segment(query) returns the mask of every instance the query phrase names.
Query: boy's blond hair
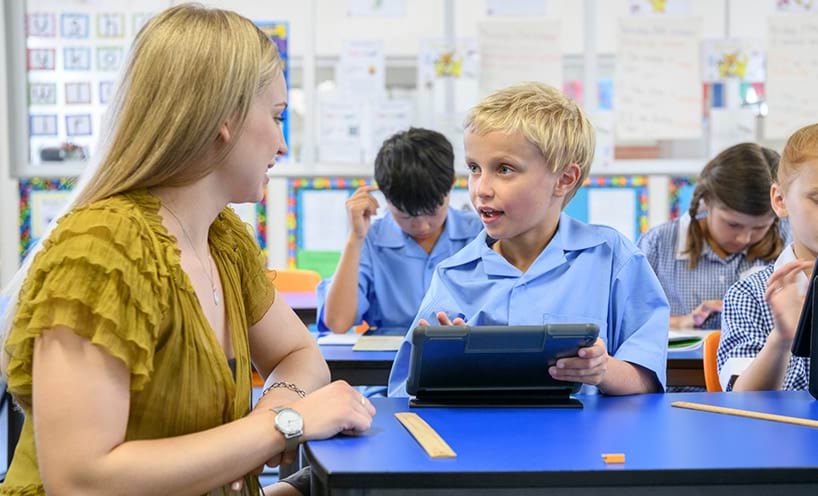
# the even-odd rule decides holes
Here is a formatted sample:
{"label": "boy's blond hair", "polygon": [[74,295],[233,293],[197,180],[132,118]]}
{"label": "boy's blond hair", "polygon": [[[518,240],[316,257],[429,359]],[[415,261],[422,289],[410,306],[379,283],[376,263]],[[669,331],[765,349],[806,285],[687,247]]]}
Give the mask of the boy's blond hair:
{"label": "boy's blond hair", "polygon": [[798,130],[789,137],[784,147],[778,168],[777,181],[781,188],[786,191],[801,166],[808,162],[818,160],[818,124],[813,124],[804,127]]}
{"label": "boy's blond hair", "polygon": [[570,201],[589,173],[595,150],[595,137],[592,125],[580,106],[549,85],[536,82],[527,82],[499,90],[489,95],[471,109],[464,124],[466,130],[479,135],[499,131],[506,133],[521,133],[525,138],[539,149],[552,172],[559,172],[568,164],[575,163],[580,167],[581,177],[572,191],[566,196],[563,207]]}

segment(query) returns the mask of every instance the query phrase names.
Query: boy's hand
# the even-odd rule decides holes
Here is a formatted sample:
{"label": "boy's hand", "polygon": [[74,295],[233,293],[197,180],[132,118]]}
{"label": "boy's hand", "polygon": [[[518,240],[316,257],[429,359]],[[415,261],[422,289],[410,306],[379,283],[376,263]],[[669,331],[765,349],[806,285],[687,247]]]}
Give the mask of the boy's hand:
{"label": "boy's hand", "polygon": [[[446,313],[441,311],[436,314],[440,326],[461,326],[465,325],[465,320],[461,317],[457,317],[451,321]],[[428,326],[430,325],[427,320],[423,319],[419,319],[419,326]]]}
{"label": "boy's hand", "polygon": [[371,224],[371,217],[376,214],[379,205],[376,199],[370,193],[379,189],[374,185],[359,187],[355,192],[346,202],[346,207],[351,230],[350,236],[354,237],[359,240],[364,239]]}
{"label": "boy's hand", "polygon": [[577,382],[597,386],[601,383],[607,370],[609,356],[606,349],[604,342],[601,338],[597,338],[596,342],[591,347],[581,348],[578,352],[578,356],[558,359],[555,366],[549,367],[549,373],[555,379],[563,381]]}

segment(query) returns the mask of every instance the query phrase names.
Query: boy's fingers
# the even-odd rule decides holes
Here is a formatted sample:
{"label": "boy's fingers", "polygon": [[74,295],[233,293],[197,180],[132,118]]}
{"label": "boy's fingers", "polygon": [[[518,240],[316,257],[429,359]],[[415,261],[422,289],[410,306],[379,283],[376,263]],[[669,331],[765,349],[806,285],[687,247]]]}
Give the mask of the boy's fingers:
{"label": "boy's fingers", "polygon": [[418,323],[419,326],[424,326],[428,327],[429,325],[428,321],[427,321],[424,319],[420,319]]}
{"label": "boy's fingers", "polygon": [[448,317],[446,313],[441,311],[436,314],[437,318],[440,324],[440,325],[447,326],[451,326],[452,324]]}

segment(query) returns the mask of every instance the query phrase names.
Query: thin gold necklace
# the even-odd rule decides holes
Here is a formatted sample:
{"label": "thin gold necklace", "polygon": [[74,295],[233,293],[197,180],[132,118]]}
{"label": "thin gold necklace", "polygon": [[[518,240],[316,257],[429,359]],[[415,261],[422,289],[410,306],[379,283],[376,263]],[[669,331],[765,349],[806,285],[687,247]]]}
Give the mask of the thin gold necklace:
{"label": "thin gold necklace", "polygon": [[194,252],[194,253],[210,283],[212,291],[213,300],[215,305],[219,307],[220,301],[215,283],[212,264],[209,264],[209,270],[206,268],[204,263],[199,255],[191,238],[180,219],[167,204],[161,204],[174,218],[179,225]]}

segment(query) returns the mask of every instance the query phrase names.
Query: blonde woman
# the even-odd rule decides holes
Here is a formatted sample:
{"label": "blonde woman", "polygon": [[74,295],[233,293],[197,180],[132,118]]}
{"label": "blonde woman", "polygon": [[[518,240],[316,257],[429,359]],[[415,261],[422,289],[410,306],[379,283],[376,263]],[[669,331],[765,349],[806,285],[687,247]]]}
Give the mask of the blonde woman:
{"label": "blonde woman", "polygon": [[[111,114],[115,117],[99,163],[80,184],[70,208],[10,286],[11,308],[6,317],[3,367],[11,393],[27,415],[20,440],[0,494],[142,495],[259,494],[253,473],[261,466],[291,459],[299,441],[367,430],[375,410],[367,400],[343,382],[330,384],[328,370],[317,347],[293,312],[279,299],[264,272],[265,262],[252,237],[227,203],[260,201],[268,170],[286,149],[279,125],[288,98],[280,60],[273,44],[250,21],[230,12],[182,4],[158,14],[139,32]],[[250,412],[251,363],[268,378],[269,390]]]}

